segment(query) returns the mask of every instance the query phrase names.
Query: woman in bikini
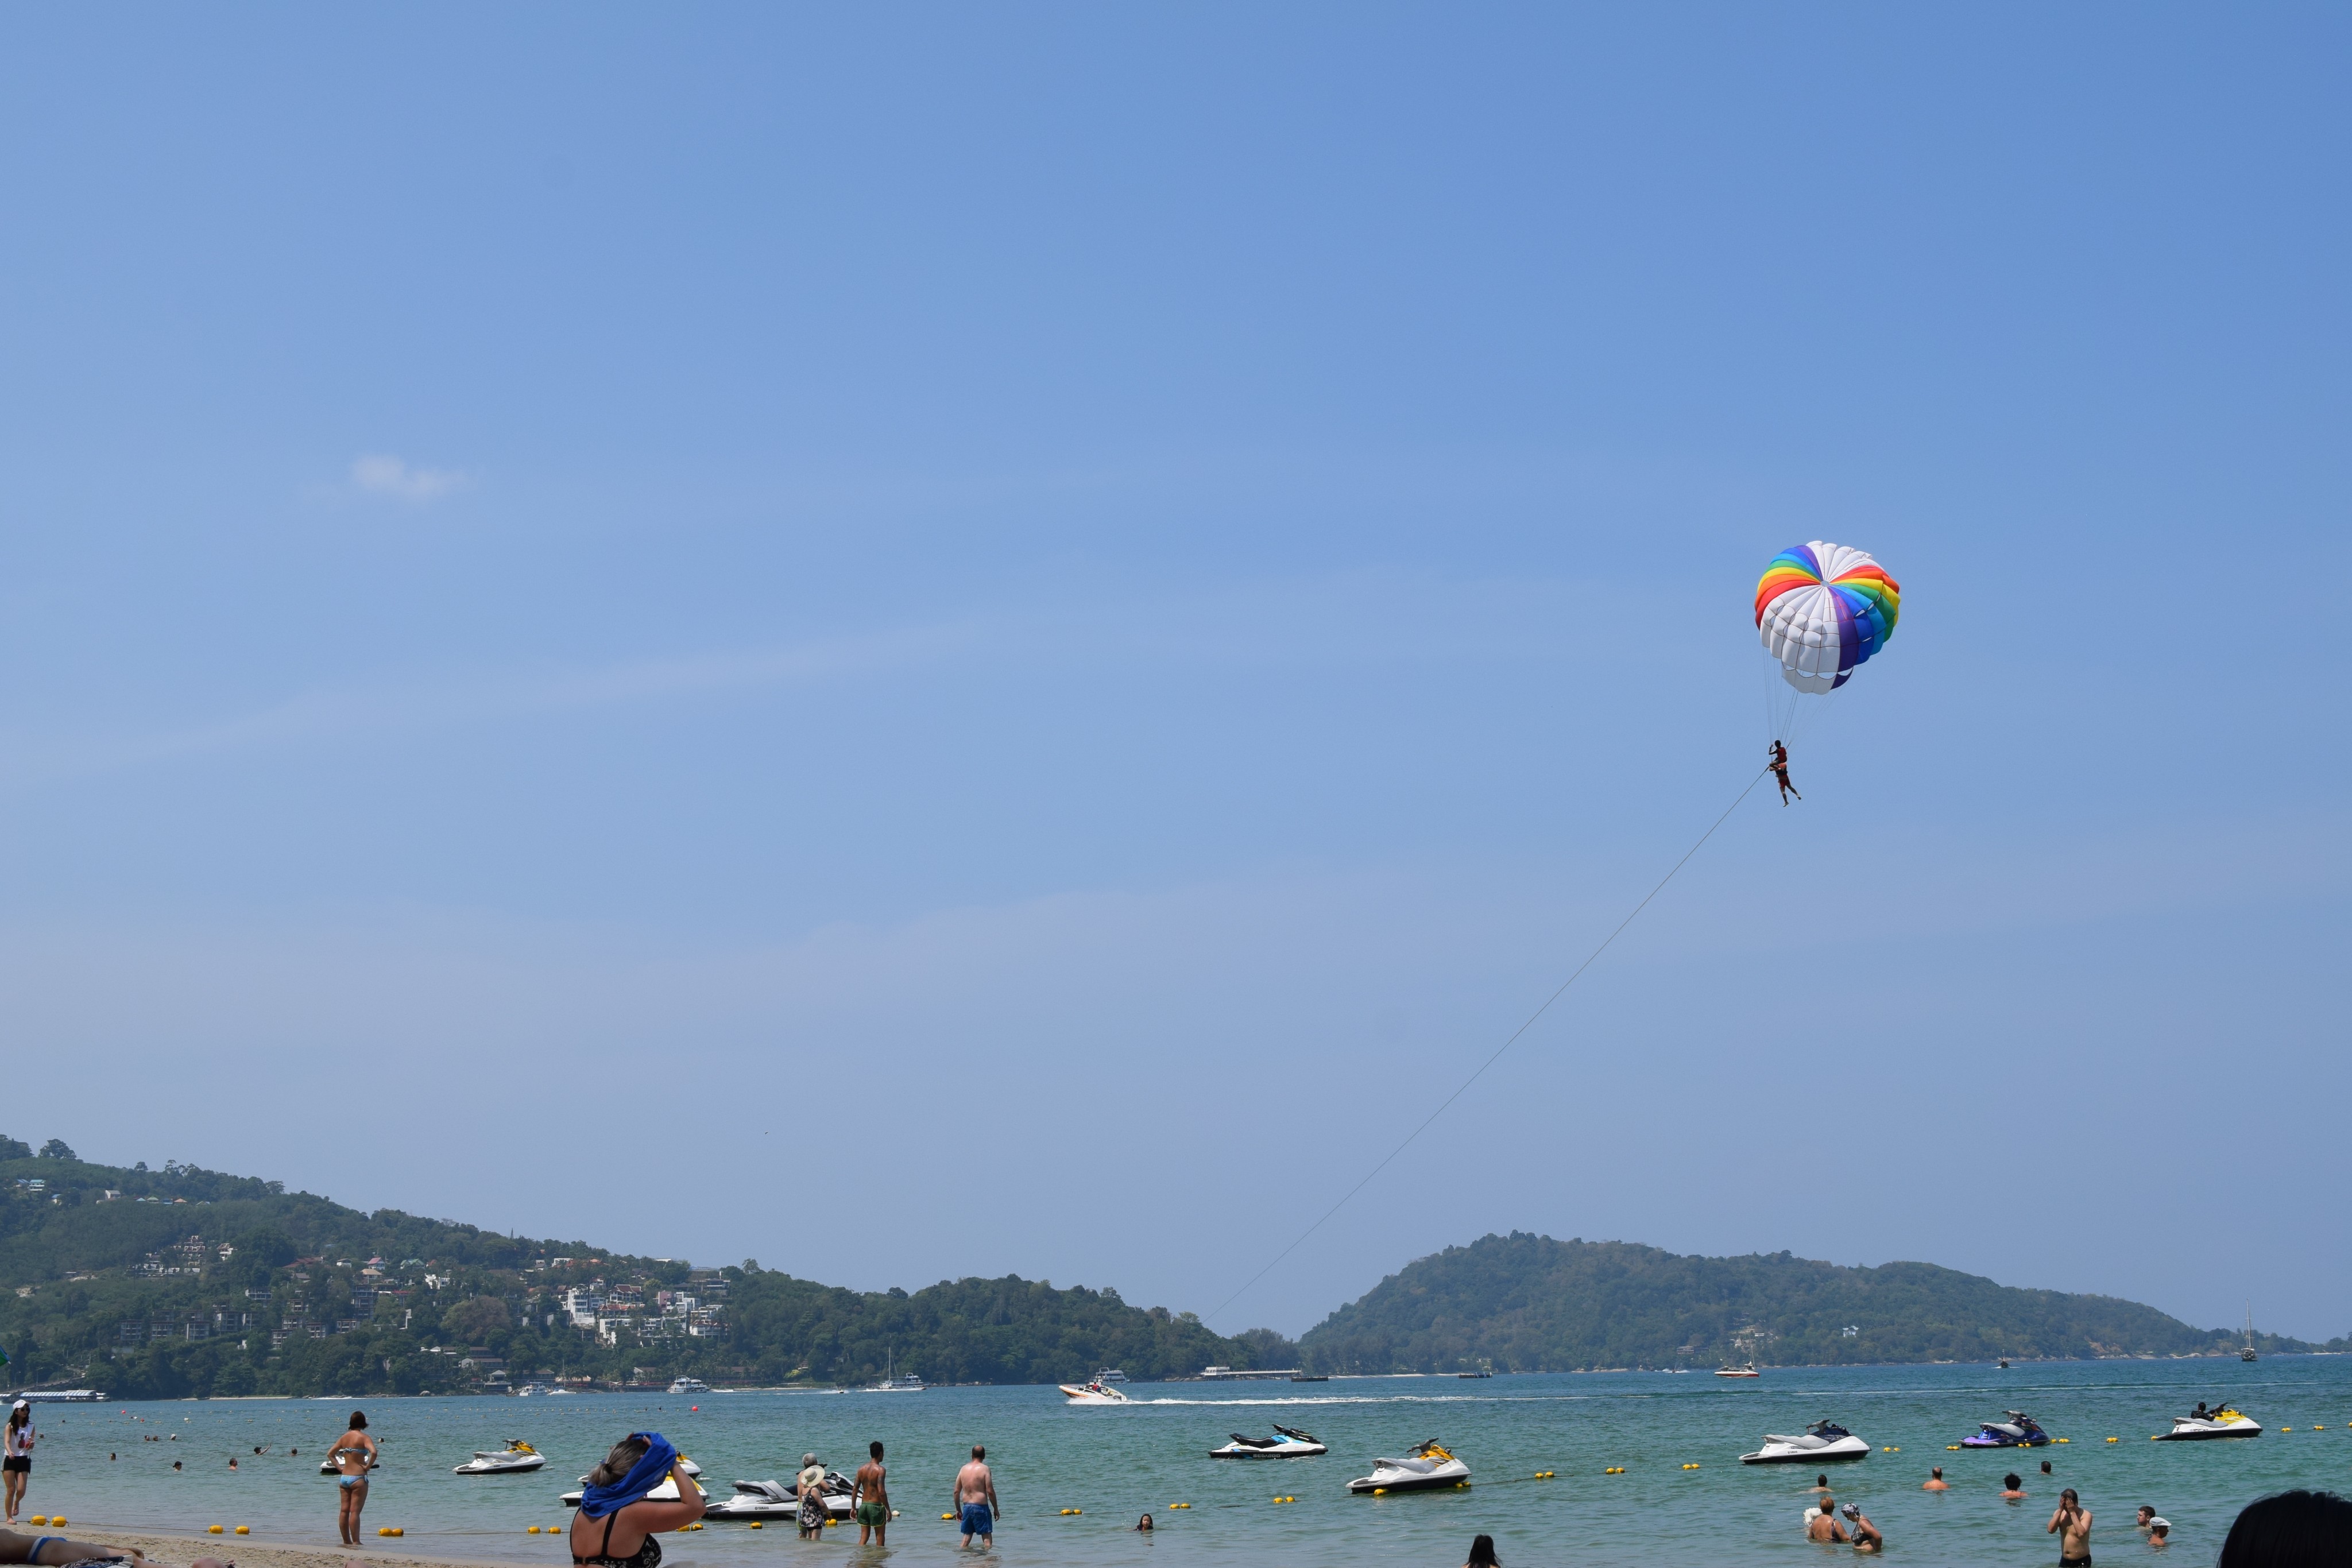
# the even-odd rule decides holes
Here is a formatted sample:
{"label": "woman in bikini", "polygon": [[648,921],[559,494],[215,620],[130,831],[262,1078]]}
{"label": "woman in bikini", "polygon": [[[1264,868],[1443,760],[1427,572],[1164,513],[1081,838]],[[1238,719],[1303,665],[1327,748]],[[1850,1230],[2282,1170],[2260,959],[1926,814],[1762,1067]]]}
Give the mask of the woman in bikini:
{"label": "woman in bikini", "polygon": [[[703,1517],[705,1495],[677,1463],[675,1452],[658,1434],[637,1433],[625,1437],[587,1478],[587,1487],[569,1531],[573,1568],[657,1568],[662,1555],[656,1533],[677,1530]],[[667,1479],[676,1482],[677,1500],[656,1500],[646,1495],[664,1479],[644,1464],[658,1441],[670,1461]]]}
{"label": "woman in bikini", "polygon": [[360,1521],[369,1488],[368,1472],[378,1461],[377,1443],[366,1433],[367,1421],[362,1412],[354,1410],[352,1415],[349,1428],[334,1445],[329,1457],[341,1473],[339,1484],[339,1524],[343,1546],[360,1547]]}

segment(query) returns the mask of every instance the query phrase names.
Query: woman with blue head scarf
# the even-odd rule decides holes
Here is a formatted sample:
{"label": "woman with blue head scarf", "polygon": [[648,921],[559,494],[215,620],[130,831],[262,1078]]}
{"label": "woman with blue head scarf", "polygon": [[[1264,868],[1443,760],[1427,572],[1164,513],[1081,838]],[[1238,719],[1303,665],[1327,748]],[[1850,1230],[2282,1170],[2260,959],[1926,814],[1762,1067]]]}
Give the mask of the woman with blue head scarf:
{"label": "woman with blue head scarf", "polygon": [[[590,1476],[569,1536],[574,1568],[656,1568],[662,1559],[656,1533],[677,1530],[703,1517],[704,1494],[684,1469],[675,1448],[660,1433],[635,1433],[622,1440]],[[653,1499],[650,1494],[666,1482],[675,1481],[676,1500]]]}

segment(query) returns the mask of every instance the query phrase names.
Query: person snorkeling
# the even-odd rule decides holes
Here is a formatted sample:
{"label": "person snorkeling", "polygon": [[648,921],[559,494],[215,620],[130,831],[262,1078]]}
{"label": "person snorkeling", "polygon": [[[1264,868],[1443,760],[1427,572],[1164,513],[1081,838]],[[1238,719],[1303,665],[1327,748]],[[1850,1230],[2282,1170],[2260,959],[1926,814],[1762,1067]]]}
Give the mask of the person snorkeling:
{"label": "person snorkeling", "polygon": [[1786,746],[1776,738],[1771,744],[1769,766],[1780,790],[1783,807],[1787,805],[1791,795],[1801,801],[1801,794],[1794,790],[1788,775],[1788,754]]}

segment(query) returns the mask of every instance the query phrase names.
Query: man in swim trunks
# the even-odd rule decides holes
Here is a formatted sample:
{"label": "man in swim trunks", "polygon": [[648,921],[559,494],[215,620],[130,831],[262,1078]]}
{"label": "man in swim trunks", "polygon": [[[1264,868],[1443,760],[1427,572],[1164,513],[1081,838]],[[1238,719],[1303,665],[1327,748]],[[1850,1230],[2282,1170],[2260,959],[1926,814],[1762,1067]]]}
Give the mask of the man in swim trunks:
{"label": "man in swim trunks", "polygon": [[1817,1474],[1817,1479],[1815,1486],[1810,1490],[1816,1494],[1825,1495],[1829,1493],[1831,1490],[1825,1473]]}
{"label": "man in swim trunks", "polygon": [[1822,1499],[1818,1511],[1810,1516],[1806,1526],[1807,1537],[1810,1542],[1831,1543],[1846,1543],[1851,1539],[1837,1519],[1834,1499],[1825,1494]]}
{"label": "man in swim trunks", "polygon": [[1802,796],[1794,790],[1788,775],[1788,754],[1784,745],[1777,739],[1772,742],[1769,766],[1777,780],[1784,807],[1792,794],[1801,801]]}
{"label": "man in swim trunks", "polygon": [[1923,1484],[1922,1490],[1938,1491],[1949,1490],[1949,1483],[1944,1479],[1941,1466],[1932,1467],[1930,1479]]}
{"label": "man in swim trunks", "polygon": [[367,1421],[362,1412],[354,1410],[348,1429],[334,1444],[329,1457],[341,1473],[339,1483],[339,1527],[343,1545],[356,1549],[362,1544],[359,1538],[360,1521],[369,1488],[368,1472],[379,1458],[376,1442],[366,1433]]}
{"label": "man in swim trunks", "polygon": [[859,1545],[866,1546],[870,1532],[873,1544],[882,1546],[890,1514],[887,1488],[887,1472],[883,1464],[884,1446],[879,1440],[869,1443],[869,1460],[856,1473],[853,1493],[856,1518],[860,1528]]}
{"label": "man in swim trunks", "polygon": [[973,1445],[971,1460],[958,1473],[953,1490],[953,1500],[960,1515],[962,1532],[961,1547],[969,1547],[974,1535],[980,1536],[984,1549],[992,1546],[992,1521],[999,1504],[992,1473],[985,1462],[985,1449],[983,1445]]}
{"label": "man in swim trunks", "polygon": [[2088,1539],[2092,1524],[2092,1513],[2081,1507],[2075,1489],[2068,1488],[2062,1492],[2060,1505],[2046,1527],[2046,1533],[2058,1533],[2061,1538],[2061,1568],[2090,1568],[2092,1559]]}

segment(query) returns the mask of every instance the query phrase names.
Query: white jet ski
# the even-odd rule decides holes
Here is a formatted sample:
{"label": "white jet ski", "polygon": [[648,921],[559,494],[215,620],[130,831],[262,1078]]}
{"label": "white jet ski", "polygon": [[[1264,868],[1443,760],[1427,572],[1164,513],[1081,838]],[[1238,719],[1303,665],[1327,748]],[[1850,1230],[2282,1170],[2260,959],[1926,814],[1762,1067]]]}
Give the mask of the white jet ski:
{"label": "white jet ski", "polygon": [[1864,1458],[1871,1450],[1869,1443],[1832,1422],[1825,1420],[1811,1424],[1801,1434],[1794,1436],[1766,1434],[1763,1448],[1739,1457],[1742,1464],[1829,1462]]}
{"label": "white jet ski", "polygon": [[480,1475],[515,1473],[538,1470],[545,1462],[544,1457],[529,1444],[520,1440],[511,1440],[505,1449],[491,1451],[476,1451],[471,1461],[454,1468],[454,1473],[460,1475]]}
{"label": "white jet ski", "polygon": [[[646,1500],[663,1501],[679,1500],[675,1476],[667,1478],[646,1495]],[[699,1467],[681,1455],[677,1466],[694,1480],[697,1490],[707,1497],[708,1491],[697,1479],[702,1473]],[[578,1507],[583,1496],[588,1477],[582,1476],[583,1488],[561,1495],[561,1500],[568,1507]]]}
{"label": "white jet ski", "polygon": [[1097,1380],[1084,1385],[1057,1386],[1067,1398],[1069,1406],[1110,1406],[1129,1404],[1131,1400],[1116,1387]]}
{"label": "white jet ski", "polygon": [[2263,1427],[2252,1418],[2225,1405],[2209,1413],[2175,1417],[2172,1431],[2154,1435],[2156,1440],[2200,1440],[2260,1437]]}
{"label": "white jet ski", "polygon": [[1349,1481],[1350,1493],[1379,1495],[1395,1492],[1467,1487],[1470,1483],[1468,1467],[1433,1439],[1418,1446],[1404,1458],[1375,1458],[1373,1474]]}
{"label": "white jet ski", "polygon": [[[707,1500],[704,1518],[710,1521],[787,1521],[796,1519],[800,1504],[792,1483],[771,1480],[735,1480],[732,1496]],[[853,1514],[854,1481],[836,1471],[827,1471],[820,1495],[828,1516],[846,1521]]]}
{"label": "white jet ski", "polygon": [[1310,1434],[1276,1425],[1272,1429],[1277,1436],[1271,1437],[1252,1437],[1240,1433],[1233,1433],[1233,1442],[1210,1451],[1210,1457],[1223,1458],[1275,1458],[1318,1456],[1328,1452],[1328,1447]]}

